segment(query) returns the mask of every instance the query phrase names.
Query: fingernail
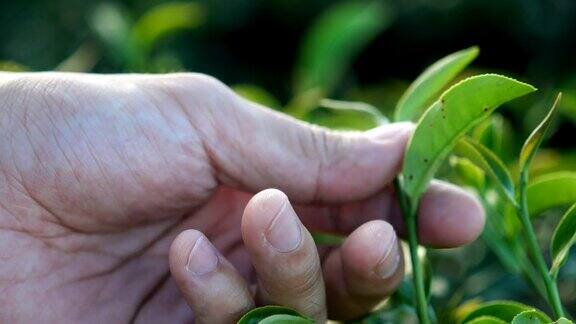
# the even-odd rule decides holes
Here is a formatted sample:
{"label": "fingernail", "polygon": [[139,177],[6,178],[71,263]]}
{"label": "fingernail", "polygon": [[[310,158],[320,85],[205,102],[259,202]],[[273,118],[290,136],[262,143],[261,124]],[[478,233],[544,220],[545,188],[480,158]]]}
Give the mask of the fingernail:
{"label": "fingernail", "polygon": [[375,271],[382,279],[387,279],[393,276],[396,272],[398,268],[400,261],[400,253],[396,237],[393,233],[392,241],[389,245],[388,249],[381,261],[377,264]]}
{"label": "fingernail", "polygon": [[295,213],[288,202],[286,201],[282,206],[277,214],[271,222],[265,234],[267,240],[278,252],[285,253],[295,250],[300,244],[302,237],[300,224]]}
{"label": "fingernail", "polygon": [[188,260],[187,266],[187,270],[191,272],[196,275],[202,275],[207,274],[213,271],[216,267],[219,261],[218,255],[216,250],[214,246],[210,243],[206,237],[200,236],[196,241],[190,253]]}

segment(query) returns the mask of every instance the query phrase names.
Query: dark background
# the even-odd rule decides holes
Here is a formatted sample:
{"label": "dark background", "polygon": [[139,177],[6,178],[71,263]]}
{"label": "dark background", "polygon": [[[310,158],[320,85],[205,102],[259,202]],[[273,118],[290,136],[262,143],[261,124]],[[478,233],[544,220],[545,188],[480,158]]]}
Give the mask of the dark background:
{"label": "dark background", "polygon": [[[426,66],[438,58],[456,50],[478,44],[482,51],[475,65],[497,71],[504,70],[540,87],[566,86],[576,84],[576,0],[444,0],[436,1],[416,0],[390,1],[395,17],[391,26],[380,34],[359,56],[353,66],[353,73],[360,83],[379,83],[391,78],[411,80]],[[336,1],[310,0],[213,0],[200,2],[205,4],[207,17],[204,24],[196,28],[165,39],[158,48],[175,52],[184,69],[212,74],[227,83],[256,83],[287,100],[292,71],[302,36],[318,14]],[[93,42],[98,49],[98,39],[90,26],[90,18],[101,2],[82,0],[28,0],[24,1],[1,1],[0,6],[0,59],[15,61],[34,70],[52,70],[85,42]],[[162,1],[125,1],[111,2],[118,4],[132,20]],[[104,48],[93,72],[117,72],[127,70],[120,64],[116,64]]]}

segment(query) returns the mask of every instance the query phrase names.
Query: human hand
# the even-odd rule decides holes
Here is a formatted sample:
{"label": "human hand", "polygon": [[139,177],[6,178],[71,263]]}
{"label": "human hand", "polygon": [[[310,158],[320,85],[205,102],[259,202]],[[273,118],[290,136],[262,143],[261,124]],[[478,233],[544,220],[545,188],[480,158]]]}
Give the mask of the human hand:
{"label": "human hand", "polygon": [[[365,133],[340,133],[314,127],[243,100],[213,78],[195,74],[147,75],[100,75],[35,73],[31,74],[0,74],[0,319],[1,323],[144,322],[232,322],[257,303],[283,304],[321,321],[326,318],[345,319],[363,314],[397,287],[404,271],[394,229],[402,234],[403,226],[390,184],[399,169],[411,125],[394,123]],[[419,233],[421,243],[441,247],[459,246],[475,239],[485,223],[482,209],[472,196],[453,186],[434,181],[420,204]],[[319,230],[350,234],[341,248],[317,250],[308,231]]]}

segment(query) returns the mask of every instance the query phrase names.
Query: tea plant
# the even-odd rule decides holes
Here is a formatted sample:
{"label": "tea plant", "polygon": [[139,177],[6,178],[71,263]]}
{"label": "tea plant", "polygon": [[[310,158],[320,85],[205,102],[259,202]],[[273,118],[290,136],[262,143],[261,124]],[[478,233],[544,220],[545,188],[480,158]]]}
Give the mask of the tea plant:
{"label": "tea plant", "polygon": [[[552,263],[548,266],[538,244],[532,223],[531,216],[551,207],[576,202],[576,177],[571,173],[555,174],[529,184],[529,168],[553,120],[561,96],[559,95],[546,117],[526,140],[519,155],[517,174],[514,178],[503,161],[493,152],[474,138],[472,132],[500,105],[537,90],[532,86],[501,75],[485,74],[467,78],[451,86],[438,97],[439,92],[446,87],[459,72],[477,56],[478,48],[470,48],[445,57],[426,70],[408,89],[398,102],[394,115],[396,120],[418,120],[417,126],[407,148],[401,173],[395,182],[398,199],[405,218],[412,271],[412,284],[404,283],[390,303],[405,304],[415,307],[420,323],[436,322],[434,310],[429,306],[431,274],[425,260],[419,253],[417,220],[418,202],[428,184],[449,155],[456,159],[451,165],[468,179],[462,183],[474,188],[488,209],[488,218],[492,217],[493,204],[489,202],[489,196],[497,192],[497,199],[507,218],[515,217],[522,226],[515,229],[517,234],[522,233],[526,241],[508,245],[502,239],[495,248],[503,263],[511,262],[541,294],[552,310],[552,317],[532,307],[511,301],[495,301],[475,306],[459,319],[459,323],[553,323],[569,323],[559,296],[556,280],[560,269],[568,257],[570,248],[576,241],[576,203],[571,207],[561,219],[555,231],[550,244]],[[376,124],[386,122],[371,106],[354,103],[324,100],[322,105],[336,109],[348,109],[371,116]],[[243,323],[254,314],[262,314],[263,309],[270,311],[270,316],[296,316],[303,324],[308,320],[282,308],[262,308],[247,314]],[[322,244],[339,244],[340,238],[324,233],[316,233],[316,241]],[[364,322],[381,322],[378,314],[365,317]],[[551,187],[563,193],[550,197],[546,191]]]}
{"label": "tea plant", "polygon": [[[421,323],[437,322],[436,313],[429,303],[433,278],[424,248],[418,245],[417,215],[419,198],[447,158],[458,183],[475,191],[487,210],[487,223],[483,239],[507,269],[523,277],[547,302],[557,323],[569,323],[560,299],[556,283],[559,270],[565,262],[576,239],[576,173],[563,171],[547,174],[529,182],[529,168],[557,110],[560,94],[548,115],[526,141],[520,153],[518,166],[512,172],[500,156],[510,155],[511,148],[505,144],[506,123],[499,115],[491,115],[498,106],[537,90],[532,86],[501,75],[487,74],[470,77],[453,84],[453,80],[476,58],[479,52],[478,48],[473,47],[449,55],[430,66],[413,82],[399,99],[392,114],[394,121],[417,121],[417,126],[406,152],[402,171],[395,183],[397,194],[405,219],[412,271],[412,282],[404,281],[395,295],[391,297],[384,310],[377,310],[360,321],[367,323],[402,322],[414,308]],[[364,103],[322,99],[331,94],[342,75],[342,69],[358,49],[361,42],[365,42],[387,25],[374,23],[377,19],[390,20],[390,15],[379,14],[378,7],[371,11],[363,10],[359,4],[346,9],[338,8],[325,14],[307,37],[317,42],[306,42],[297,72],[294,99],[282,110],[294,116],[329,127],[355,129],[367,129],[388,121],[378,108]],[[475,323],[552,323],[551,317],[533,307],[511,301],[491,301],[483,304],[465,304],[453,310],[442,322]],[[531,219],[549,208],[574,204],[561,219],[551,240],[550,253],[552,260],[549,268],[538,244]],[[268,306],[248,313],[240,323],[256,323],[263,319],[269,324],[276,315],[295,316],[303,323],[311,322],[290,310]],[[337,245],[343,241],[341,237],[328,233],[313,233],[318,244]],[[242,93],[250,99],[263,102],[270,101],[271,96],[261,89]],[[337,40],[339,52],[321,50],[335,41],[323,34],[329,29],[333,35],[345,35]],[[353,22],[365,21],[347,26],[329,23],[338,17],[342,21],[345,15]],[[367,36],[358,38],[351,48],[346,48],[347,39],[355,39],[356,33]],[[331,62],[337,62],[338,69],[331,70]],[[324,60],[321,55],[335,55]],[[320,109],[328,109],[328,114],[322,114]]]}

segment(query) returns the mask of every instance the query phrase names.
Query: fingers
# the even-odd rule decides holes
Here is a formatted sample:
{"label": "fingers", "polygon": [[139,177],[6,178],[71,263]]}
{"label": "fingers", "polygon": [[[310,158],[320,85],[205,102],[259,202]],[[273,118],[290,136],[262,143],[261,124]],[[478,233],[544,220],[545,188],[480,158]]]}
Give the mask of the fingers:
{"label": "fingers", "polygon": [[227,87],[215,79],[199,74],[176,74],[164,78],[161,84],[185,109],[193,127],[197,128],[205,153],[210,159],[217,176],[221,182],[253,192],[269,188],[279,188],[297,202],[323,201],[330,202],[349,201],[369,196],[391,181],[398,171],[407,141],[413,128],[411,123],[401,123],[386,125],[367,133],[335,132],[308,124],[272,110],[249,102],[236,95]]}
{"label": "fingers", "polygon": [[340,133],[308,125],[268,110],[259,110],[258,121],[259,131],[248,139],[238,138],[245,141],[242,147],[249,152],[241,156],[250,158],[237,161],[236,168],[243,165],[243,170],[248,172],[236,173],[232,167],[232,174],[251,190],[256,191],[266,188],[275,187],[285,192],[297,202],[301,203],[314,201],[335,203],[357,200],[373,194],[391,182],[399,171],[405,147],[413,126],[407,123],[387,125],[369,133]]}
{"label": "fingers", "polygon": [[253,300],[247,284],[230,263],[220,254],[203,234],[195,230],[186,230],[177,237],[171,246],[169,257],[171,273],[188,304],[193,309],[197,323],[234,323],[246,312],[253,307]]}
{"label": "fingers", "polygon": [[286,196],[280,191],[273,189],[267,189],[254,196],[245,209],[242,221],[242,236],[247,249],[250,255],[259,279],[259,296],[264,303],[278,304],[290,307],[320,322],[326,320],[325,295],[324,286],[318,253],[315,245],[310,234],[300,222]]}
{"label": "fingers", "polygon": [[[422,244],[437,247],[456,247],[472,242],[481,234],[484,226],[485,218],[482,206],[474,196],[461,188],[442,181],[432,181],[420,204],[418,220],[419,224],[419,239]],[[371,220],[383,219],[389,221],[400,235],[404,236],[405,232],[403,218],[394,193],[392,189],[388,188],[366,199],[357,202],[344,204],[337,208],[299,208],[298,213],[306,226],[314,230],[334,232],[345,234],[350,233],[362,224]]]}
{"label": "fingers", "polygon": [[347,238],[340,249],[333,250],[326,260],[324,266],[328,303],[328,310],[331,318],[341,320],[349,320],[365,314],[397,288],[401,281],[403,274],[403,256],[397,238],[391,225],[383,221],[372,221],[362,225]]}

